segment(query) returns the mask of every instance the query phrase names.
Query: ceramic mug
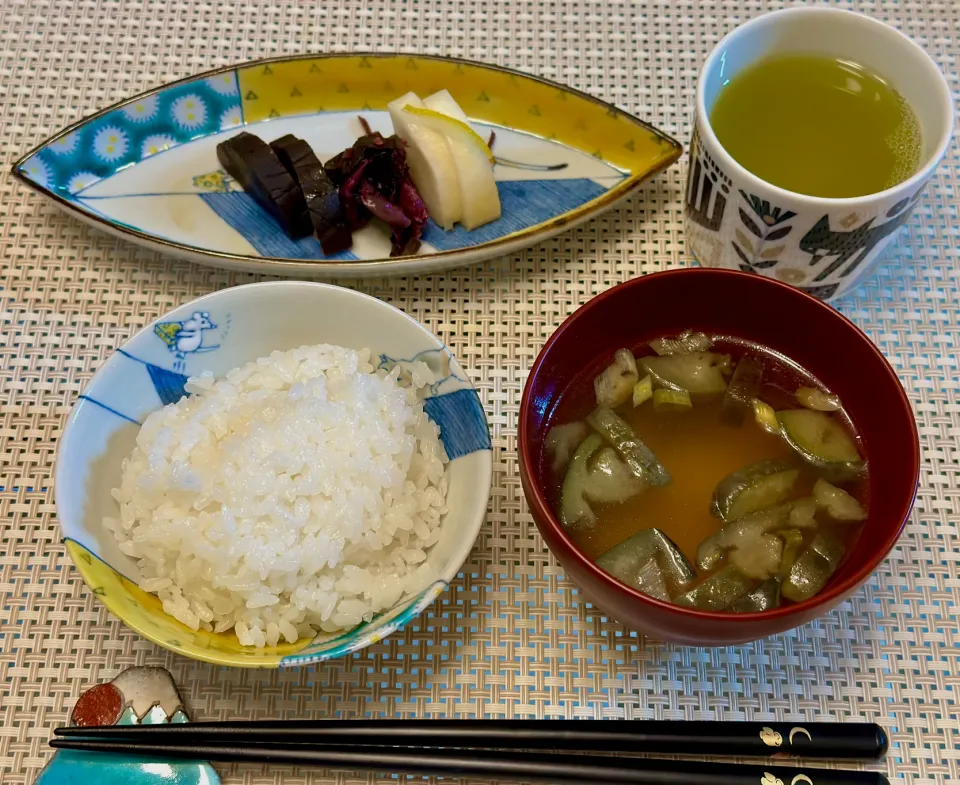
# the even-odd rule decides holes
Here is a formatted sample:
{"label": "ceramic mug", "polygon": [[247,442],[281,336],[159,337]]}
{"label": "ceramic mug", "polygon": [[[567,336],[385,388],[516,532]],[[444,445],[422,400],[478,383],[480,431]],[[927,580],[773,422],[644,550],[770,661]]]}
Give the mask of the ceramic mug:
{"label": "ceramic mug", "polygon": [[[944,76],[923,49],[900,32],[872,18],[839,9],[805,6],[765,14],[745,23],[723,38],[707,59],[699,79],[693,136],[690,147],[685,216],[687,246],[702,266],[745,270],[788,282],[819,298],[830,299],[845,293],[865,277],[911,213],[946,150],[951,137],[954,111],[951,93]],[[740,71],[766,56],[790,52],[829,55],[851,60],[884,77],[912,105],[922,128],[922,163],[913,177],[881,192],[853,198],[819,198],[791,192],[764,181],[741,166],[722,148],[709,122],[710,113],[723,85]]]}

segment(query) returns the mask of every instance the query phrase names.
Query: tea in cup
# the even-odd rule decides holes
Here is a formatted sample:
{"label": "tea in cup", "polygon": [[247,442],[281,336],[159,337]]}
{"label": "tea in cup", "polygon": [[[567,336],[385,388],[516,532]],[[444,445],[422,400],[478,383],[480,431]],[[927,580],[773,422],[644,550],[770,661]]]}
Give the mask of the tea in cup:
{"label": "tea in cup", "polygon": [[909,216],[950,143],[954,106],[946,80],[928,55],[909,38],[879,21],[845,10],[803,6],[758,16],[728,34],[708,57],[700,77],[686,191],[686,231],[688,246],[702,266],[734,268],[776,278],[826,300],[843,294],[863,278]]}

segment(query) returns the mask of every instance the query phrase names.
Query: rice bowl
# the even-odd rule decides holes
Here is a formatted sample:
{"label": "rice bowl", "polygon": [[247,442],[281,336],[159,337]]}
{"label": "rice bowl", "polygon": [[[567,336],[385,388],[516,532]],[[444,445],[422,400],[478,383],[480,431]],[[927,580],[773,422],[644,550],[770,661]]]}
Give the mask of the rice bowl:
{"label": "rice bowl", "polygon": [[[249,667],[297,666],[339,657],[375,643],[416,618],[434,603],[464,565],[485,517],[492,467],[490,436],[480,399],[454,355],[424,327],[389,304],[355,291],[324,284],[284,281],[248,285],[221,290],[180,306],[144,328],[110,355],[81,393],[59,441],[55,482],[57,514],[66,550],[87,587],[107,609],[140,635],[178,654],[222,665]],[[172,566],[179,561],[167,552],[165,572],[140,564],[153,552],[167,547],[166,540],[129,556],[117,536],[103,522],[125,520],[115,492],[124,488],[124,461],[133,458],[144,423],[191,391],[193,399],[207,395],[197,387],[225,377],[256,359],[320,344],[342,347],[375,369],[369,376],[392,376],[400,387],[417,387],[417,414],[421,407],[450,460],[442,465],[446,499],[437,524],[423,548],[422,563],[414,547],[405,548],[413,564],[409,574],[436,578],[418,592],[405,593],[393,606],[365,613],[357,627],[333,626],[351,623],[353,619],[322,619],[327,609],[319,603],[320,620],[306,609],[299,639],[293,644],[279,631],[276,646],[266,640],[268,621],[259,623],[265,643],[241,644],[234,629],[215,633],[218,621],[225,624],[230,613],[221,597],[217,611],[227,615],[205,622],[194,607],[198,629],[167,614],[157,593],[147,593],[140,584],[159,592],[163,577],[182,585]],[[359,612],[394,590],[379,592],[367,582]],[[166,340],[178,329],[203,328],[190,342]],[[184,548],[181,571],[197,561],[190,548]],[[354,569],[352,550],[341,562],[347,575]],[[284,592],[273,592],[279,600],[262,608],[273,609],[288,600]],[[277,572],[258,577],[256,583],[277,581]],[[345,586],[342,599],[355,600]],[[428,485],[441,487],[439,480],[428,478]],[[273,553],[289,553],[273,544]],[[219,568],[201,577],[207,582]],[[347,603],[338,612],[351,611]]]}

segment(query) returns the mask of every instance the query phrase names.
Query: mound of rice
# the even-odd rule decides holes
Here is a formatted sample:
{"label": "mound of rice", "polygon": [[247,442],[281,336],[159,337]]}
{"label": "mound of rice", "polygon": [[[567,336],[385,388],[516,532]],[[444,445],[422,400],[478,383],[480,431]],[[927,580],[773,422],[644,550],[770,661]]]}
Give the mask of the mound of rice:
{"label": "mound of rice", "polygon": [[148,416],[139,433],[135,450],[124,463],[121,486],[113,491],[121,517],[105,521],[124,553],[138,560],[142,590],[157,593],[166,612],[191,628],[222,632],[234,629],[241,644],[260,647],[355,626],[438,578],[426,563],[426,550],[435,543],[446,506],[445,455],[436,425],[425,414],[417,391],[436,380],[425,363],[406,368],[407,388],[398,383],[399,366],[390,373],[373,370],[369,352],[324,345],[271,354],[216,379],[210,374],[191,379],[186,389],[193,394]]}

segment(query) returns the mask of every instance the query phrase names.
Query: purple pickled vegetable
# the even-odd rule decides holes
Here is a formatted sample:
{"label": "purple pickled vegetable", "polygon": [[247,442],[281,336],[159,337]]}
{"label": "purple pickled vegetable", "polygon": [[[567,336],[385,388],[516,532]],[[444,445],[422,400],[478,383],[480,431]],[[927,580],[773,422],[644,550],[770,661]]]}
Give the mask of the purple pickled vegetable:
{"label": "purple pickled vegetable", "polygon": [[363,176],[369,162],[363,160],[346,178],[339,188],[341,203],[344,209],[348,223],[351,228],[355,230],[364,226],[370,219],[370,214],[360,200],[360,189],[363,182]]}
{"label": "purple pickled vegetable", "polygon": [[408,174],[400,185],[400,205],[404,212],[410,219],[410,226],[400,238],[394,231],[394,255],[407,255],[416,253],[420,246],[420,239],[428,217],[428,211]]}
{"label": "purple pickled vegetable", "polygon": [[354,229],[362,227],[373,217],[380,218],[392,228],[392,256],[416,254],[428,215],[426,208],[409,176],[404,143],[397,136],[385,137],[376,132],[362,137],[351,147],[328,161],[325,167],[328,175],[339,187],[340,199],[349,225]]}
{"label": "purple pickled vegetable", "polygon": [[[399,146],[403,145],[397,137],[384,138],[380,133],[376,132],[359,138],[352,147],[331,158],[325,165],[328,176],[339,186],[343,185],[356,168],[366,161],[371,161],[381,156],[389,155]],[[405,152],[400,163],[405,164]]]}
{"label": "purple pickled vegetable", "polygon": [[414,223],[418,223],[422,226],[429,217],[427,209],[418,191],[409,176],[408,174],[401,183],[400,202],[401,207]]}
{"label": "purple pickled vegetable", "polygon": [[405,228],[410,226],[411,220],[403,211],[401,207],[384,198],[369,182],[363,182],[360,188],[360,202],[374,215],[393,227]]}

